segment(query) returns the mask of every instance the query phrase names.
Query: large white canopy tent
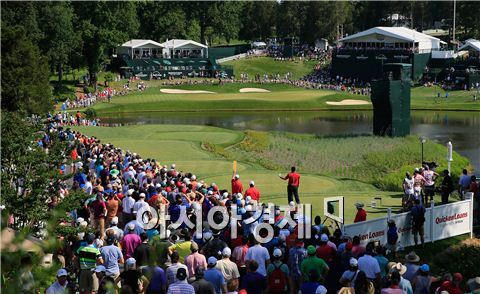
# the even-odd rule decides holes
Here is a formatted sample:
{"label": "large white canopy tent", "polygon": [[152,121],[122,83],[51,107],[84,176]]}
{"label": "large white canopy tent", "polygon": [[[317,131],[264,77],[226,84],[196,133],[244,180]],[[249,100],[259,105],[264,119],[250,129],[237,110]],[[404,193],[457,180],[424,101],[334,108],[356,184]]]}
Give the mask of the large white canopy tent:
{"label": "large white canopy tent", "polygon": [[208,57],[208,46],[192,40],[176,39],[172,39],[165,42],[161,44],[164,48],[163,50],[163,54],[165,58],[172,58],[193,57],[193,58],[202,57],[203,58]]}
{"label": "large white canopy tent", "polygon": [[116,49],[118,55],[124,54],[128,55],[132,58],[147,58],[152,57],[157,58],[161,57],[163,49],[163,45],[159,43],[152,40],[138,39],[133,39],[124,43]]}
{"label": "large white canopy tent", "polygon": [[376,27],[345,37],[339,40],[340,44],[347,48],[376,48],[403,49],[411,49],[419,53],[425,53],[440,49],[442,44],[446,44],[446,43],[437,38],[418,32],[414,30],[402,27]]}
{"label": "large white canopy tent", "polygon": [[475,39],[469,39],[465,41],[465,42],[459,49],[459,51],[473,51],[480,52],[480,41]]}

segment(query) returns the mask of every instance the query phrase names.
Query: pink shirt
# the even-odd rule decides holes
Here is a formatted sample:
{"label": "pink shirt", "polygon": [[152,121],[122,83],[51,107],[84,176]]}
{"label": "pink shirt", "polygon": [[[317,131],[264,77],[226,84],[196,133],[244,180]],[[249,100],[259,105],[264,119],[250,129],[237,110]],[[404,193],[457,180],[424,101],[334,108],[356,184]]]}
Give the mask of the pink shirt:
{"label": "pink shirt", "polygon": [[194,277],[195,275],[195,270],[198,266],[202,266],[205,270],[207,268],[207,264],[205,256],[197,252],[196,252],[187,256],[184,261],[186,266],[187,266],[189,277]]}
{"label": "pink shirt", "polygon": [[236,247],[235,247],[233,252],[232,254],[232,258],[235,259],[236,263],[238,267],[245,267],[245,258],[248,251],[248,246],[246,245],[241,245]]}
{"label": "pink shirt", "polygon": [[142,243],[142,242],[139,236],[133,233],[128,233],[130,234],[125,235],[122,242],[121,243],[123,251],[125,258],[125,260],[131,257],[133,257],[133,254],[137,246]]}

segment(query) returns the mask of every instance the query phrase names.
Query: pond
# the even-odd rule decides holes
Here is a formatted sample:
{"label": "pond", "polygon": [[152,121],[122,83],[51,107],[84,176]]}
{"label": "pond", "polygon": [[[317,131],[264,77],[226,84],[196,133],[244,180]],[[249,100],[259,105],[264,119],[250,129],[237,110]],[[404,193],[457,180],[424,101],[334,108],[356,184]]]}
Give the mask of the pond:
{"label": "pond", "polygon": [[[121,114],[117,116],[101,118],[101,122],[112,126],[134,124],[183,124],[206,125],[237,130],[243,130],[248,129],[266,131],[284,131],[298,133],[306,133],[327,136],[354,134],[371,134],[373,129],[372,122],[374,114],[370,111],[313,111],[311,112],[229,112],[223,113],[187,112],[164,113],[158,112],[149,113]],[[411,116],[411,135],[422,136],[439,143],[444,144],[451,140],[455,151],[468,158],[477,172],[480,170],[480,112],[424,111],[412,111]]]}

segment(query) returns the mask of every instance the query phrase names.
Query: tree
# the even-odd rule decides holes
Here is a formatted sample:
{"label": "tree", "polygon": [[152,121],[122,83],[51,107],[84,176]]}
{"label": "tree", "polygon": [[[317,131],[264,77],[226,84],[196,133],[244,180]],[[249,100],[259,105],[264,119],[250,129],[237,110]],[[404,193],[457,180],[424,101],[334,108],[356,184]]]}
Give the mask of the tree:
{"label": "tree", "polygon": [[1,163],[1,188],[2,200],[8,212],[14,216],[14,229],[21,229],[26,227],[39,228],[40,224],[49,218],[49,210],[47,204],[47,200],[58,193],[56,189],[51,189],[56,182],[62,177],[58,171],[68,149],[66,143],[59,142],[57,138],[52,135],[48,153],[37,145],[37,141],[42,138],[42,125],[32,121],[28,122],[16,113],[4,112],[2,116],[2,122],[1,126],[2,136]]}
{"label": "tree", "polygon": [[239,33],[239,37],[244,40],[266,39],[275,35],[276,22],[275,24],[276,16],[276,7],[277,3],[269,1],[256,1],[254,2],[246,2],[244,5],[243,11],[241,15],[243,20],[243,24],[241,29]]}
{"label": "tree", "polygon": [[188,23],[186,13],[181,5],[175,2],[168,2],[155,1],[142,3],[138,11],[140,23],[140,33],[141,37],[146,39],[161,40],[176,38],[181,39],[187,37],[190,26]]}
{"label": "tree", "polygon": [[213,9],[212,22],[212,26],[217,35],[223,37],[229,44],[232,39],[237,38],[241,27],[240,13],[241,14],[244,2],[217,2]]}
{"label": "tree", "polygon": [[79,16],[78,29],[80,30],[83,43],[83,54],[89,71],[90,83],[96,91],[97,83],[97,74],[103,64],[109,57],[116,47],[129,39],[136,36],[139,28],[136,2],[127,2],[119,1],[117,2],[73,2],[74,11]]}
{"label": "tree", "polygon": [[1,95],[2,93],[1,105],[3,110],[16,111],[24,111],[30,114],[44,114],[53,109],[53,102],[51,99],[51,90],[49,84],[49,73],[47,60],[41,56],[38,47],[34,45],[27,35],[23,27],[16,26],[2,28],[1,44],[2,48],[1,53],[2,58],[1,67],[2,73],[1,77],[2,87]]}
{"label": "tree", "polygon": [[79,50],[80,40],[78,35],[73,28],[74,16],[73,10],[69,2],[46,2],[44,6],[41,9],[41,17],[40,26],[43,32],[43,37],[40,42],[41,47],[49,58],[51,66],[57,70],[58,74],[58,86],[61,87],[63,76],[64,66],[68,63],[73,52]]}

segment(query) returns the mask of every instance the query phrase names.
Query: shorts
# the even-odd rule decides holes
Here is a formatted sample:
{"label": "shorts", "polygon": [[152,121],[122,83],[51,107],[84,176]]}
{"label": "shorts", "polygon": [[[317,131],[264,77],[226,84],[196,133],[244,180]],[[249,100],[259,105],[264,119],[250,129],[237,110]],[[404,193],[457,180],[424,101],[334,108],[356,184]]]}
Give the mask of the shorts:
{"label": "shorts", "polygon": [[421,236],[425,235],[424,234],[424,225],[420,225],[422,226],[412,226],[412,234],[414,234],[414,235],[418,233]]}
{"label": "shorts", "polygon": [[435,192],[435,186],[431,185],[433,186],[425,186],[424,188],[425,196],[434,196]]}
{"label": "shorts", "polygon": [[80,293],[96,291],[98,290],[98,280],[94,272],[88,269],[86,269],[80,271],[79,280],[79,287]]}

